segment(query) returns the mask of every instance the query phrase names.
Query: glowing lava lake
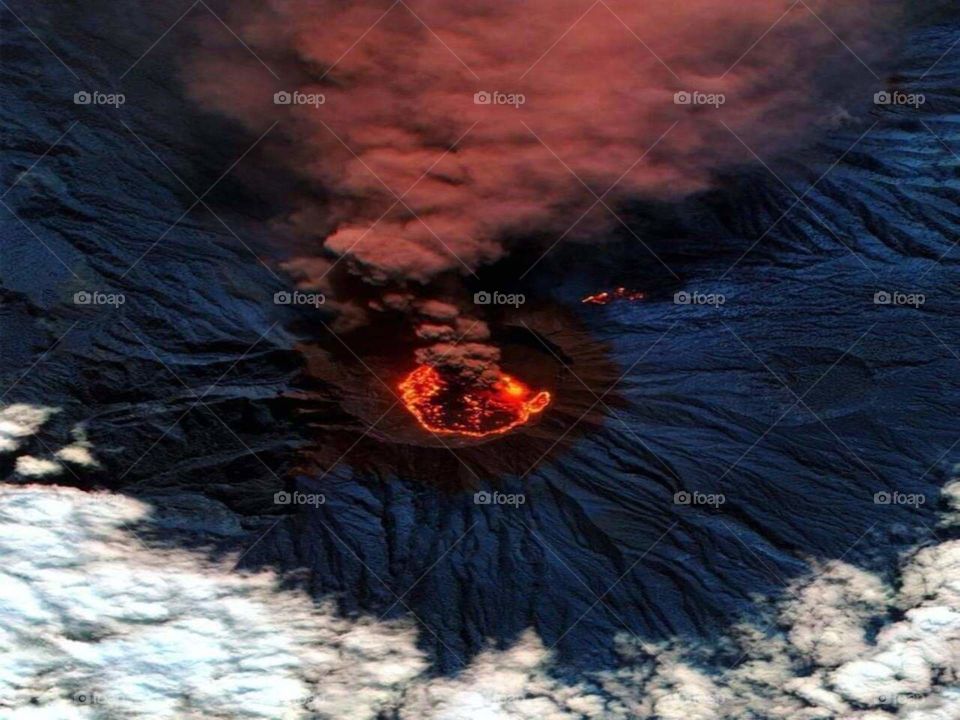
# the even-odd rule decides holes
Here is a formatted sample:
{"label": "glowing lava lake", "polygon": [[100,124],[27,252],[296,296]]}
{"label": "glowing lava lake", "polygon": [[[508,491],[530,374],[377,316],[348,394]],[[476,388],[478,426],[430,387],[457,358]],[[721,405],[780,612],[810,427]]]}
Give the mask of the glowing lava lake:
{"label": "glowing lava lake", "polygon": [[448,377],[432,365],[421,365],[411,372],[399,385],[402,401],[409,411],[426,430],[436,433],[480,438],[505,433],[529,421],[531,417],[543,411],[551,401],[551,394],[546,391],[535,393],[525,384],[506,374],[501,374],[495,382],[488,386],[471,385],[456,377]]}

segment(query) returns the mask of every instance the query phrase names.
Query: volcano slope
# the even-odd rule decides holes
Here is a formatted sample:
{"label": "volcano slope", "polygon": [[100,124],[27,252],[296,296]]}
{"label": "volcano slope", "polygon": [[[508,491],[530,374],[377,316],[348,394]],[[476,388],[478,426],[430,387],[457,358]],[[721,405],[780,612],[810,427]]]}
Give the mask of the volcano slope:
{"label": "volcano slope", "polygon": [[[237,557],[240,570],[271,568],[344,616],[360,613],[417,620],[417,645],[439,674],[461,670],[491,642],[511,646],[532,630],[570,675],[617,664],[616,636],[625,632],[645,640],[710,639],[756,614],[756,596],[775,597],[816,562],[838,559],[881,575],[893,571],[900,551],[930,540],[942,487],[955,460],[957,384],[957,167],[960,52],[950,52],[960,21],[946,14],[918,22],[896,63],[895,87],[926,95],[921,107],[878,105],[868,96],[813,146],[761,166],[750,154],[711,191],[672,205],[638,202],[624,212],[631,230],[611,234],[604,246],[558,245],[523,281],[530,306],[502,317],[496,332],[525,381],[557,397],[539,422],[493,443],[446,442],[417,430],[398,406],[370,429],[394,399],[385,388],[410,369],[382,334],[330,333],[330,315],[273,303],[291,284],[269,255],[269,219],[289,183],[250,147],[257,138],[196,111],[176,81],[177,41],[159,44],[121,80],[128,101],[121,109],[75,106],[69,99],[82,87],[108,87],[177,16],[163,7],[130,15],[17,3],[11,5],[56,55],[11,15],[4,24],[4,214],[0,223],[4,404],[53,408],[35,434],[14,432],[2,460],[9,483],[35,481],[106,489],[133,497],[190,533],[143,532],[144,543]],[[587,293],[622,285],[646,291],[646,300],[594,308],[578,302]],[[539,255],[531,250],[485,270],[488,283],[524,271]],[[76,304],[78,292],[123,293],[122,306]],[[276,504],[276,492],[323,494],[322,505]]]}

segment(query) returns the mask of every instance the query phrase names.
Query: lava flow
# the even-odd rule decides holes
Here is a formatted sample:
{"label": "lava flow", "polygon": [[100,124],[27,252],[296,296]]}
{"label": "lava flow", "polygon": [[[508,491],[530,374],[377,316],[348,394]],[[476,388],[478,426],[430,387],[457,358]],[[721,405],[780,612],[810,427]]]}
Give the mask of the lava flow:
{"label": "lava flow", "polygon": [[535,394],[525,384],[506,374],[501,374],[495,383],[489,386],[472,386],[456,377],[445,377],[433,366],[421,365],[409,374],[399,385],[403,403],[425,429],[438,434],[449,434],[479,438],[505,433],[525,423],[534,415],[543,411],[551,401],[551,394],[545,390]]}
{"label": "lava flow", "polygon": [[645,299],[646,295],[643,291],[634,291],[628,290],[624,287],[618,287],[611,291],[604,291],[584,297],[581,302],[587,304],[605,305],[615,300],[636,301]]}

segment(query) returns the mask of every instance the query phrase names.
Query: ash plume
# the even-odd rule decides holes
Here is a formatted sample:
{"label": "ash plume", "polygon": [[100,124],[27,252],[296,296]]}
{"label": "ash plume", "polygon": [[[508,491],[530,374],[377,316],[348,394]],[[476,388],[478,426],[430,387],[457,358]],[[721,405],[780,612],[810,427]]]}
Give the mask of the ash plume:
{"label": "ash plume", "polygon": [[[257,134],[279,118],[277,156],[310,189],[284,221],[291,241],[289,270],[305,284],[325,288],[333,271],[350,273],[386,292],[434,297],[428,286],[442,275],[464,276],[504,257],[517,239],[535,237],[548,245],[561,238],[592,239],[616,222],[608,210],[627,197],[672,199],[709,187],[717,169],[753,160],[738,138],[763,158],[797,145],[819,125],[856,112],[879,82],[859,61],[875,63],[879,36],[893,14],[891,1],[786,3],[776,0],[692,0],[668,5],[610,0],[593,4],[566,0],[477,4],[445,0],[336,2],[332,0],[274,0],[232,5],[226,21],[253,51],[249,52],[213,23],[189,67],[191,93],[206,107],[238,120]],[[359,304],[341,296],[333,298],[354,328],[377,303]],[[463,300],[448,292],[442,299],[459,305]]]}

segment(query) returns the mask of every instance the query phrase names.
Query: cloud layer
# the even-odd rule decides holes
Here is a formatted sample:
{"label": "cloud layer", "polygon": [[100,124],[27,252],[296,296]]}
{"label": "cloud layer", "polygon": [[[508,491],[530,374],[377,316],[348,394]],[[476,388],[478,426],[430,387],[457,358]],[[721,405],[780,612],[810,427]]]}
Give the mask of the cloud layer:
{"label": "cloud layer", "polygon": [[371,718],[427,667],[410,626],[339,618],[328,608],[315,609],[306,595],[280,591],[273,575],[241,576],[184,551],[148,549],[129,527],[149,517],[149,507],[121,496],[51,487],[4,487],[0,509],[0,714],[7,718],[298,718],[311,716]]}
{"label": "cloud layer", "polygon": [[540,638],[530,630],[512,648],[482,652],[456,677],[432,677],[412,624],[339,617],[328,605],[315,606],[305,594],[280,590],[273,574],[241,575],[187,551],[146,547],[132,531],[150,520],[150,508],[126,497],[56,487],[4,486],[0,496],[0,707],[9,718],[375,718],[382,712],[406,719],[466,720],[477,717],[512,719],[622,719],[655,716],[664,720],[717,720],[726,717],[952,720],[960,715],[960,541],[925,546],[906,557],[894,585],[843,562],[827,562],[790,588],[770,627],[742,625],[716,647],[692,648],[681,641],[654,646],[620,639],[621,667],[573,681],[564,680]]}

